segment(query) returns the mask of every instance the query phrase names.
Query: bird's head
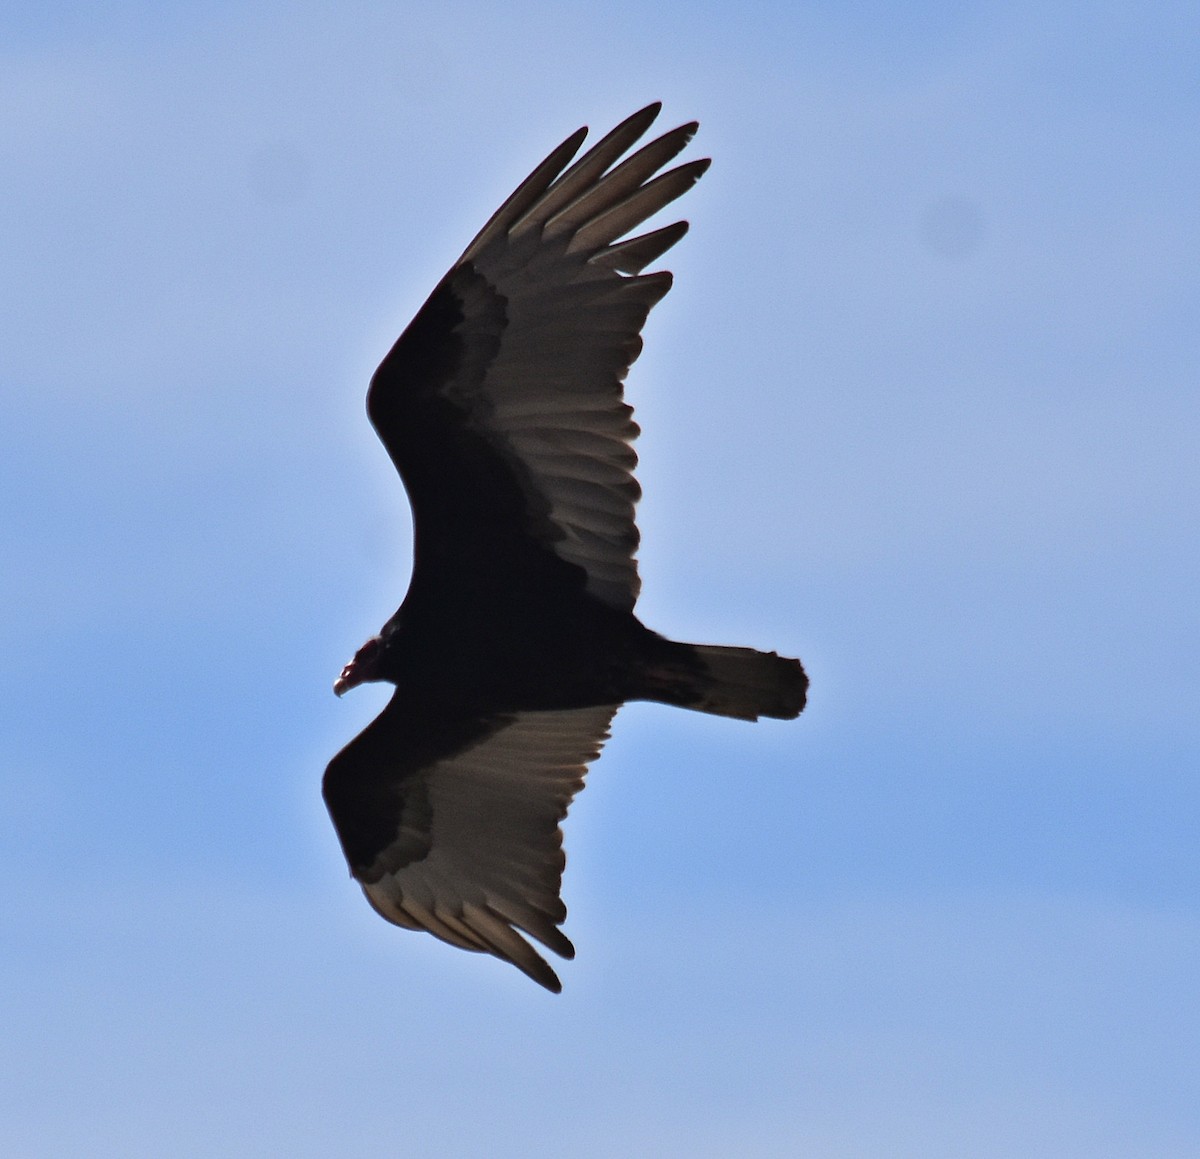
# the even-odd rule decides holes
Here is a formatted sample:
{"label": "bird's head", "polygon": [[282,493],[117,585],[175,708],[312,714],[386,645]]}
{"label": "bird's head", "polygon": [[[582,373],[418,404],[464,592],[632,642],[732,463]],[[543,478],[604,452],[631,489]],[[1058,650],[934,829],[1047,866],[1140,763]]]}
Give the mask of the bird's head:
{"label": "bird's head", "polygon": [[377,636],[371,638],[358,650],[353,658],[342,670],[333,687],[334,692],[339,697],[350,688],[362,683],[382,679],[378,670],[383,651],[383,640]]}

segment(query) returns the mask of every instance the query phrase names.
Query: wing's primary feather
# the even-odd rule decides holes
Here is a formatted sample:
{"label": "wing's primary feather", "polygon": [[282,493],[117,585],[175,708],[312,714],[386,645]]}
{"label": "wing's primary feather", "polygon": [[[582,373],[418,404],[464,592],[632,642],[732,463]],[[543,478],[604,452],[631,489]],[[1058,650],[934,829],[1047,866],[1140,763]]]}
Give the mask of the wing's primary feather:
{"label": "wing's primary feather", "polygon": [[[472,260],[502,229],[515,234],[530,221],[544,221],[594,183],[653,123],[661,109],[661,102],[655,102],[632,115],[618,125],[567,170],[553,180],[553,189],[541,182],[543,169],[572,147],[558,168],[560,172],[586,137],[586,129],[580,129],[563,143],[519,188],[521,213],[505,212],[506,207],[518,200],[515,193],[472,242],[462,256],[460,262]],[[541,196],[532,196],[532,190],[540,185],[543,191]],[[525,213],[536,201],[536,212]],[[495,229],[501,220],[503,225]]]}
{"label": "wing's primary feather", "polygon": [[566,710],[511,713],[476,722],[469,740],[451,740],[451,729],[440,735],[427,714],[408,708],[398,693],[379,718],[335,757],[325,776],[324,795],[353,873],[376,912],[398,925],[427,931],[460,948],[492,954],[511,963],[551,991],[561,989],[555,973],[520,933],[528,934],[562,957],[573,958],[574,948],[558,928],[567,914],[559,894],[564,860],[560,823],[583,780],[588,762],[598,756],[617,706],[603,706]]}
{"label": "wing's primary feather", "polygon": [[693,161],[653,176],[691,140],[696,124],[681,125],[617,163],[658,114],[653,104],[621,124],[567,169],[583,138],[575,133],[538,166],[471,243],[379,367],[368,394],[368,412],[410,492],[415,524],[414,589],[452,587],[485,562],[502,592],[508,563],[538,554],[555,557],[567,583],[577,583],[613,607],[629,611],[639,595],[634,508],[640,492],[634,476],[636,426],[623,396],[623,378],[641,350],[640,332],[650,308],[671,288],[671,274],[640,272],[684,235],[684,221],[621,242],[624,236],[683,193],[704,171],[709,161]]}

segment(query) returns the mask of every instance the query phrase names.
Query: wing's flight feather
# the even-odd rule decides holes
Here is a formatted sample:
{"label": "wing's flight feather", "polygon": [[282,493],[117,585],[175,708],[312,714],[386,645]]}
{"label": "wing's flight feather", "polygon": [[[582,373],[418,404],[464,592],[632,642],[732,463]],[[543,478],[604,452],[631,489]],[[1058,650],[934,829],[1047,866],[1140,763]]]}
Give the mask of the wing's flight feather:
{"label": "wing's flight feather", "polygon": [[456,265],[472,260],[475,253],[496,238],[504,235],[523,214],[528,207],[544,195],[548,187],[575,155],[587,134],[587,127],[581,127],[556,148],[521,184],[506,200],[488,221],[463,254]]}
{"label": "wing's flight feather", "polygon": [[[525,220],[532,218],[544,223],[545,236],[550,237],[573,232],[601,212],[603,207],[613,205],[633,193],[681,151],[693,137],[698,127],[696,121],[671,131],[647,145],[618,165],[603,177],[555,213],[553,204],[538,203]],[[551,202],[553,198],[547,197],[543,202]]]}
{"label": "wing's flight feather", "polygon": [[[532,225],[542,225],[561,208],[569,204],[589,187],[643,135],[661,111],[661,102],[656,102],[631,115],[618,125],[561,175],[534,207],[512,224],[511,233],[515,237]],[[471,257],[470,247],[464,257]]]}
{"label": "wing's flight feather", "polygon": [[[398,695],[371,726],[336,757],[325,774],[325,796],[353,873],[376,912],[398,925],[427,931],[459,948],[490,953],[511,963],[552,991],[560,989],[557,976],[520,933],[528,934],[562,957],[573,957],[573,946],[558,928],[567,914],[559,894],[564,863],[560,823],[583,780],[587,764],[598,755],[617,706],[515,713],[478,723],[467,742],[455,742],[449,730],[439,741],[431,741],[427,717],[409,710]],[[366,792],[375,801],[369,832],[363,832],[362,812],[350,805]],[[411,834],[400,830],[417,816],[424,817],[423,841],[415,847]]]}
{"label": "wing's flight feather", "polygon": [[650,310],[671,287],[670,273],[640,273],[686,232],[684,221],[623,241],[619,240],[683,193],[705,171],[708,161],[692,161],[654,177],[693,137],[694,123],[672,130],[619,161],[656,118],[658,104],[634,114],[566,169],[582,141],[582,130],[563,143],[525,180],[473,241],[378,368],[368,396],[369,414],[408,488],[415,519],[414,585],[444,588],[466,572],[538,552],[570,565],[567,578],[621,611],[633,608],[638,592],[634,506],[640,493],[634,478],[636,426],[623,396],[623,378],[641,350],[640,332]]}
{"label": "wing's flight feather", "polygon": [[710,159],[702,159],[683,164],[654,179],[616,203],[606,203],[608,207],[595,215],[574,234],[569,250],[588,252],[600,249],[635,228],[666,204],[680,196],[700,178],[710,165]]}
{"label": "wing's flight feather", "polygon": [[612,269],[624,274],[636,274],[668,250],[686,234],[689,223],[681,221],[646,234],[614,244],[590,259],[592,264]]}

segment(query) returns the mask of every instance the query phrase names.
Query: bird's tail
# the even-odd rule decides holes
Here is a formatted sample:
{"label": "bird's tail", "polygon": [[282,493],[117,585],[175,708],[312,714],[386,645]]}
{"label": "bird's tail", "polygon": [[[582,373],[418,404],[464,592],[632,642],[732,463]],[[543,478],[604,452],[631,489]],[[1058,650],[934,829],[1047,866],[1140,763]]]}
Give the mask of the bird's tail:
{"label": "bird's tail", "polygon": [[649,674],[654,684],[653,699],[709,713],[755,721],[761,716],[783,719],[796,718],[805,706],[808,680],[800,661],[749,648],[711,645],[676,645],[681,651],[674,663],[654,667]]}

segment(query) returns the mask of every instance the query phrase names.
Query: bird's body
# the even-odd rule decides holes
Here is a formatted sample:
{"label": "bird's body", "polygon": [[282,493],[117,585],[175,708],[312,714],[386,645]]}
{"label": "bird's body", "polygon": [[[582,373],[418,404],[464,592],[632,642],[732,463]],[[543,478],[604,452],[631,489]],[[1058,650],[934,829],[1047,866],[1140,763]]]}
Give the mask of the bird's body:
{"label": "bird's body", "polygon": [[640,272],[686,232],[685,222],[625,241],[619,239],[692,185],[709,163],[691,162],[654,176],[690,140],[696,125],[684,125],[618,162],[658,113],[655,105],[628,119],[566,171],[584,131],[557,148],[500,209],[435,290],[380,366],[368,392],[368,413],[406,485],[414,514],[414,571],[403,606],[348,664],[334,687],[339,693],[364,680],[389,680],[397,690],[382,714],[329,764],[324,794],[352,871],[374,907],[389,920],[510,961],[551,990],[559,981],[518,929],[567,957],[574,951],[561,932],[561,821],[620,704],[641,698],[747,719],[798,715],[808,683],[799,662],[748,649],[675,643],[646,628],[632,612],[638,594],[634,423],[621,386],[640,349],[640,330],[650,309],[670,288],[670,274]]}

